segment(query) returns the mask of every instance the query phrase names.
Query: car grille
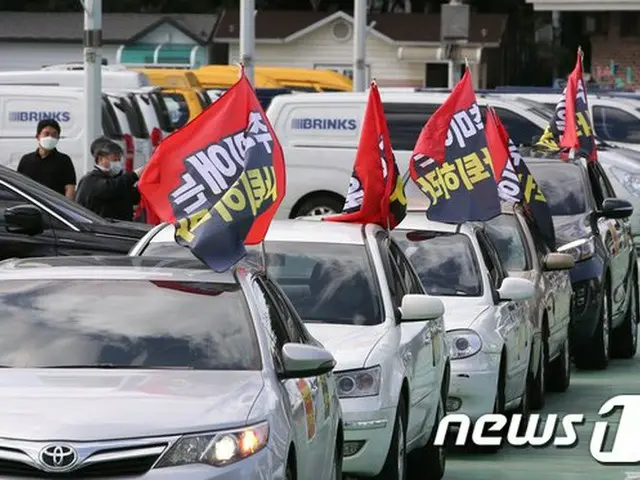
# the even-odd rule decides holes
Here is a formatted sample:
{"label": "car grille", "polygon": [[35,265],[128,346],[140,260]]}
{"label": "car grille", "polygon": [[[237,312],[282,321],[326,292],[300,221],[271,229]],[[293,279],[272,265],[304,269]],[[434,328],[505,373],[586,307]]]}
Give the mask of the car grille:
{"label": "car grille", "polygon": [[19,462],[0,459],[0,477],[10,476],[16,478],[49,478],[53,479],[110,478],[125,476],[130,476],[141,475],[149,471],[159,456],[159,455],[152,456],[133,458],[99,462],[82,467],[72,472],[64,473],[54,473],[44,472],[34,467]]}

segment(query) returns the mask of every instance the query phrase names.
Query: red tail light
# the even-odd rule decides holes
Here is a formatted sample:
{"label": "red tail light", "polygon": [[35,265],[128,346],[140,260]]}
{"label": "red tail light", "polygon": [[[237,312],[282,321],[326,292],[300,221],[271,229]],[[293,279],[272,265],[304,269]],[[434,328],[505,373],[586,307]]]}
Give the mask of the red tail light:
{"label": "red tail light", "polygon": [[133,137],[129,134],[124,134],[123,136],[124,138],[126,151],[125,164],[125,171],[129,172],[133,171],[134,163],[135,148],[134,143]]}
{"label": "red tail light", "polygon": [[151,133],[151,138],[152,146],[154,149],[159,145],[163,138],[162,133],[162,132],[158,127],[154,127]]}

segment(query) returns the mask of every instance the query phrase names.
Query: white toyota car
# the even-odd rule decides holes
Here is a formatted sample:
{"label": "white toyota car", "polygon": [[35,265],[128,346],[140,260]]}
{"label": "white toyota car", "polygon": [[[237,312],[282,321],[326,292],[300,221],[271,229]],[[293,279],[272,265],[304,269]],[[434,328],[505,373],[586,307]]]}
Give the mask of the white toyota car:
{"label": "white toyota car", "polygon": [[[442,479],[445,467],[445,449],[433,445],[439,421],[444,415],[450,375],[449,357],[443,322],[444,305],[441,300],[427,295],[415,271],[399,247],[388,235],[387,231],[377,226],[322,222],[309,219],[273,221],[266,238],[267,271],[285,292],[310,331],[336,358],[336,380],[344,418],[344,473],[350,475],[398,480],[406,478]],[[171,257],[191,255],[190,251],[175,244],[173,225],[161,225],[149,232],[131,251],[130,255]],[[256,261],[260,261],[260,249],[251,252]],[[410,463],[406,456],[412,452]]]}
{"label": "white toyota car", "polygon": [[530,309],[523,301],[533,298],[536,289],[529,280],[508,276],[493,245],[479,225],[468,223],[460,225],[430,222],[423,211],[410,213],[391,235],[401,246],[416,270],[428,294],[441,299],[446,306],[445,325],[451,351],[451,382],[446,408],[448,413],[465,413],[474,421],[484,414],[517,411],[526,414],[529,408],[528,401],[533,378],[530,369],[533,330],[528,318]]}

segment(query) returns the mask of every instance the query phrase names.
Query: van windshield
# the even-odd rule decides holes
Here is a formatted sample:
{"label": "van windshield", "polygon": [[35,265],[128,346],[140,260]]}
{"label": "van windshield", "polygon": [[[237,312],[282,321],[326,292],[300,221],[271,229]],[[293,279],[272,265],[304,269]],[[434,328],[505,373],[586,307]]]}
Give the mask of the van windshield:
{"label": "van windshield", "polygon": [[131,103],[126,98],[119,98],[114,103],[115,107],[124,113],[127,119],[133,137],[138,138],[148,139],[149,135],[145,125],[140,119],[133,108]]}

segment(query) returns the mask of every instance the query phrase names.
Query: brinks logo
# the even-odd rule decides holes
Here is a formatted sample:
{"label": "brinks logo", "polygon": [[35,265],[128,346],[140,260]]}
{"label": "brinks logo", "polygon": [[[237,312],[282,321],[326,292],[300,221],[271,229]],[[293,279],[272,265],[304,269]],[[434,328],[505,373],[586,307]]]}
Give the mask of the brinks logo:
{"label": "brinks logo", "polygon": [[357,123],[356,119],[344,118],[293,118],[291,124],[292,129],[297,130],[334,130],[353,131],[357,129]]}
{"label": "brinks logo", "polygon": [[37,122],[44,119],[53,119],[61,123],[69,122],[71,117],[70,112],[66,111],[9,111],[9,122]]}

